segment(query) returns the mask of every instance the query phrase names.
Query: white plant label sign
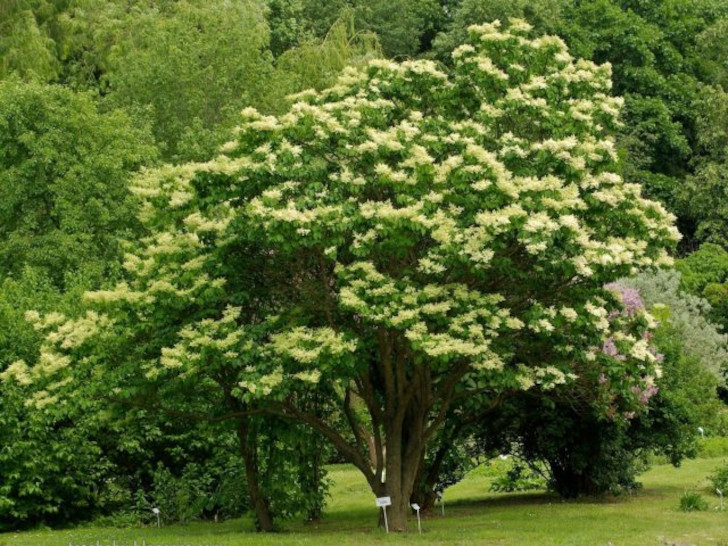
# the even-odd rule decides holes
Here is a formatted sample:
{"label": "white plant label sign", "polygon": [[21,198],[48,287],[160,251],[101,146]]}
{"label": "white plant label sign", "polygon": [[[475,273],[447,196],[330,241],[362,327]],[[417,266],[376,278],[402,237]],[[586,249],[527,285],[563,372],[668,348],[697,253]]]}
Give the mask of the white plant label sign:
{"label": "white plant label sign", "polygon": [[389,506],[393,503],[391,501],[391,497],[387,496],[385,497],[380,497],[376,498],[376,506],[379,507],[384,507]]}
{"label": "white plant label sign", "polygon": [[421,520],[420,517],[420,508],[419,504],[415,503],[412,503],[411,506],[416,512],[417,513],[418,529],[419,534],[422,534]]}

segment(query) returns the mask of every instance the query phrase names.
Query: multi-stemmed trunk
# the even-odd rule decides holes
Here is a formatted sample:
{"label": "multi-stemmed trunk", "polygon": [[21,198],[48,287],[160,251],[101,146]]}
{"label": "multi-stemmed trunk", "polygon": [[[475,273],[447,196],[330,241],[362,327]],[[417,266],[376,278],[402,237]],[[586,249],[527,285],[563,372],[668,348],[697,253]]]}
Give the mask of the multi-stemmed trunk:
{"label": "multi-stemmed trunk", "polygon": [[408,360],[410,356],[406,342],[390,331],[380,330],[378,338],[378,357],[369,370],[358,377],[352,390],[364,403],[368,409],[374,441],[370,443],[368,434],[357,420],[351,405],[351,392],[347,392],[344,405],[347,418],[361,452],[368,453],[373,446],[373,456],[363,456],[351,461],[363,471],[375,496],[389,496],[392,504],[386,508],[390,531],[405,531],[408,516],[411,512],[410,504],[413,498],[428,442],[442,423],[453,398],[455,383],[467,367],[462,365],[444,381],[433,381],[432,370],[425,364],[415,364]]}
{"label": "multi-stemmed trunk", "polygon": [[[349,433],[343,433],[336,424],[299,406],[294,395],[284,402],[270,402],[265,406],[268,413],[300,422],[319,432],[330,441],[342,457],[359,469],[367,480],[374,497],[390,496],[392,504],[386,508],[390,531],[404,531],[418,477],[428,443],[441,428],[451,406],[459,399],[455,392],[457,383],[469,369],[469,362],[456,362],[437,373],[426,363],[413,361],[409,344],[401,332],[383,328],[377,331],[376,349],[368,366],[351,380],[341,401],[343,413],[348,423]],[[362,404],[368,419],[361,419]]]}
{"label": "multi-stemmed trunk", "polygon": [[256,436],[255,431],[250,428],[247,418],[243,417],[238,422],[237,433],[241,455],[243,459],[250,502],[254,513],[256,530],[270,532],[275,530],[274,522],[268,500],[261,489],[259,482],[260,472],[258,461]]}
{"label": "multi-stemmed trunk", "polygon": [[[375,484],[372,491],[378,496],[390,496],[392,503],[387,509],[388,523],[390,531],[402,531],[406,529],[407,516],[411,512],[410,503],[414,489],[421,457],[421,452],[424,447],[421,440],[423,429],[415,423],[405,421],[393,423],[385,432],[386,450],[384,454],[384,483]],[[408,425],[412,425],[419,429],[409,431],[404,429]],[[415,437],[411,437],[409,433],[414,433]]]}
{"label": "multi-stemmed trunk", "polygon": [[415,488],[412,494],[412,502],[419,504],[421,514],[425,515],[431,512],[435,505],[437,498],[436,488],[440,475],[442,464],[446,455],[452,445],[446,438],[444,442],[439,445],[433,458],[427,464],[424,453],[418,469],[418,473],[415,483]]}

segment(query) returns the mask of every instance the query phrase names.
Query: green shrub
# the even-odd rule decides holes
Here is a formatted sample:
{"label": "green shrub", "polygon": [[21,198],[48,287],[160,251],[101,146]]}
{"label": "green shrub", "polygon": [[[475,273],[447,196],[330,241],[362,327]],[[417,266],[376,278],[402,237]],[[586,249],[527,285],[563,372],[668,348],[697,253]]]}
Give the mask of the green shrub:
{"label": "green shrub", "polygon": [[147,506],[140,506],[142,513],[152,524],[156,519],[152,514],[152,508],[157,506],[161,511],[162,519],[168,522],[177,522],[185,524],[206,516],[218,515],[224,518],[237,516],[245,512],[245,494],[246,488],[242,465],[233,457],[225,461],[219,461],[225,466],[203,465],[193,463],[187,464],[181,473],[175,474],[163,465],[159,465],[153,475],[153,487],[147,499]]}
{"label": "green shrub", "polygon": [[696,492],[686,491],[680,499],[680,510],[685,512],[698,511],[704,511],[708,509],[708,502],[703,497],[703,496]]}
{"label": "green shrub", "polygon": [[715,469],[709,477],[713,490],[718,489],[726,493],[728,486],[728,463],[724,461],[723,465]]}
{"label": "green shrub", "polygon": [[510,467],[495,475],[491,482],[491,491],[498,492],[508,492],[538,490],[547,488],[547,483],[543,476],[531,468],[521,463],[516,462]]}
{"label": "green shrub", "polygon": [[700,457],[708,458],[728,456],[728,437],[718,436],[715,437],[701,438],[698,443],[698,452]]}
{"label": "green shrub", "polygon": [[728,409],[724,406],[718,411],[710,422],[705,425],[711,433],[716,436],[728,436]]}

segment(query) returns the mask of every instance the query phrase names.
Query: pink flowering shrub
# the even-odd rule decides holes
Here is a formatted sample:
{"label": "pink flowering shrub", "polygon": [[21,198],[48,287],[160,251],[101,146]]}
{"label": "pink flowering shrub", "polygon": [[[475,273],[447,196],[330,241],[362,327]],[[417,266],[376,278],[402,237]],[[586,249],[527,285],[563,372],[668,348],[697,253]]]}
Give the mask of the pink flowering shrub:
{"label": "pink flowering shrub", "polygon": [[[602,356],[610,358],[611,362],[606,362],[606,369],[598,374],[596,384],[596,401],[600,403],[606,417],[610,419],[634,419],[640,412],[645,411],[650,401],[659,391],[659,387],[656,383],[662,375],[660,364],[664,359],[652,342],[654,336],[653,331],[657,324],[647,312],[642,298],[638,290],[624,285],[618,282],[613,282],[604,287],[616,297],[618,305],[607,314],[612,333],[605,340],[601,348]],[[643,363],[627,368],[614,365],[613,361],[627,363],[635,357],[655,363],[650,370]]]}

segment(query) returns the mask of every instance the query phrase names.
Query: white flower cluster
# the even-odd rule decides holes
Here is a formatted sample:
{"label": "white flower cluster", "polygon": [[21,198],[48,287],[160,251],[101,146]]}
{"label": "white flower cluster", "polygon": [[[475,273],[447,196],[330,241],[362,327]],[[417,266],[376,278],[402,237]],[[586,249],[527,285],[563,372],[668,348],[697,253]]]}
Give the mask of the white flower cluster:
{"label": "white flower cluster", "polygon": [[554,388],[559,385],[562,385],[577,378],[575,374],[564,371],[555,366],[531,367],[522,364],[518,366],[518,372],[516,379],[522,389],[527,390],[537,386],[544,390],[549,390]]}
{"label": "white flower cluster", "polygon": [[283,332],[271,336],[271,347],[275,353],[288,357],[302,364],[315,364],[323,353],[338,356],[354,352],[358,346],[355,341],[347,339],[330,328],[308,328],[301,327]]}
{"label": "white flower cluster", "polygon": [[0,381],[16,381],[19,385],[26,386],[32,384],[33,381],[30,369],[24,360],[16,360],[9,365],[4,371],[0,373]]}
{"label": "white flower cluster", "polygon": [[113,321],[107,316],[100,314],[94,311],[87,311],[84,316],[76,319],[68,320],[46,335],[46,341],[63,349],[69,349],[78,348],[101,331],[111,326]]}
{"label": "white flower cluster", "polygon": [[395,280],[380,272],[369,262],[357,262],[349,266],[339,268],[339,275],[342,280],[339,299],[341,307],[355,312],[367,321],[401,330],[413,346],[434,359],[469,358],[477,369],[494,369],[502,367],[503,363],[498,356],[489,349],[491,341],[501,331],[522,329],[523,323],[509,313],[507,309],[498,307],[503,298],[496,294],[485,295],[458,284],[443,285],[431,284],[420,286],[406,278]]}

